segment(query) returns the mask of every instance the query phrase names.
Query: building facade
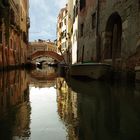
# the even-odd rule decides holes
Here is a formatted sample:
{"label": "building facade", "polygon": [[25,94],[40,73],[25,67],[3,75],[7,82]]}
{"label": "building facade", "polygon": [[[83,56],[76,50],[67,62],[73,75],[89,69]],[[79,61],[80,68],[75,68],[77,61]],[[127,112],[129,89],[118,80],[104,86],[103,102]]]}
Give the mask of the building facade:
{"label": "building facade", "polygon": [[78,47],[77,49],[78,45],[78,29],[79,31],[78,26],[78,21],[79,17],[78,12],[78,0],[73,0],[73,28],[71,40],[72,42],[72,64],[79,62],[77,61],[78,57]]}
{"label": "building facade", "polygon": [[80,0],[79,3],[79,10],[78,17],[79,15],[78,22],[78,40],[77,61],[79,62],[83,62],[96,61],[96,52],[97,54],[96,47],[96,36],[97,38],[96,31],[96,15],[97,11],[96,2],[95,0]]}
{"label": "building facade", "polygon": [[29,57],[31,54],[36,52],[37,51],[50,51],[57,52],[57,48],[55,43],[47,40],[37,40],[39,41],[30,42],[29,45],[28,53]]}
{"label": "building facade", "polygon": [[73,26],[73,0],[68,0],[68,22],[67,26],[68,36],[68,52],[67,50],[68,54],[68,64],[71,64],[72,62],[72,54],[71,56],[72,52],[72,41],[71,43],[72,38]]}
{"label": "building facade", "polygon": [[58,50],[57,48],[59,54],[63,55],[66,63],[67,63],[69,58],[68,57],[68,41],[69,43],[68,38],[69,38],[68,31],[68,18],[69,20],[68,13],[68,6],[66,3],[66,7],[61,9],[58,16],[57,23],[57,46]]}
{"label": "building facade", "polygon": [[20,41],[21,45],[20,43],[21,47],[20,54],[20,59],[21,63],[27,63],[26,60],[27,62],[27,58],[28,42],[28,30],[30,26],[29,15],[29,1],[27,0],[24,1],[20,0],[20,7],[21,5],[20,10],[20,16],[21,14],[20,19],[20,26],[21,32]]}
{"label": "building facade", "polygon": [[130,70],[134,71],[135,67],[139,65],[140,65],[140,14],[140,1],[138,0],[130,1],[132,0],[123,1],[125,0],[113,1],[108,0],[108,1],[100,3],[100,11],[99,22],[100,20],[99,27],[99,32],[101,39],[101,50],[102,58],[101,56],[102,61],[108,62],[112,64],[115,69],[126,70]]}
{"label": "building facade", "polygon": [[0,38],[1,42],[0,41],[1,46],[0,55],[0,68],[12,67],[27,63],[27,52],[22,52],[26,50],[27,50],[28,44],[28,38],[29,20],[29,11],[28,13],[29,5],[29,1],[27,0],[22,1],[22,0],[19,1],[15,0],[11,0],[7,1],[2,1],[0,4],[1,10],[0,8],[1,13],[0,18],[0,28],[1,34]]}
{"label": "building facade", "polygon": [[[72,31],[71,38],[71,44],[72,52],[71,50],[72,60],[72,64],[78,63],[99,62],[107,63],[112,65],[114,71],[131,72],[135,72],[135,68],[140,69],[140,11],[140,1],[138,0],[130,1],[132,0],[119,0],[115,1],[107,0],[106,1],[102,0],[101,1],[97,0],[73,0],[72,6],[67,5],[69,7],[73,7],[72,21],[73,21]],[[69,14],[72,9],[70,8],[68,12]],[[70,28],[70,24],[69,26],[68,28]]]}

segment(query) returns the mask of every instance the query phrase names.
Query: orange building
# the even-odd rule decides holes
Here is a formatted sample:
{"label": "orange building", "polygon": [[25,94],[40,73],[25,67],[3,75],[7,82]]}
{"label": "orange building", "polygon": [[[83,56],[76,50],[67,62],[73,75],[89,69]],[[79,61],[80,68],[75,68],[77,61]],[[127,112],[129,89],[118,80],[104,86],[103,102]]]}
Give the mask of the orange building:
{"label": "orange building", "polygon": [[27,52],[26,52],[28,44],[28,30],[30,25],[29,22],[29,16],[28,18],[29,11],[28,13],[29,5],[29,1],[27,0],[22,1],[22,0],[11,0],[7,1],[2,1],[0,4],[0,46],[1,46],[0,51],[0,68],[7,67],[16,66],[20,65],[24,63],[25,65],[27,58]]}
{"label": "orange building", "polygon": [[57,49],[55,43],[50,41],[49,39],[49,41],[45,40],[40,40],[32,42],[29,43],[28,54],[29,56],[36,51],[50,51],[57,52]]}
{"label": "orange building", "polygon": [[58,16],[57,21],[57,49],[58,53],[64,53],[66,51],[67,47],[67,35],[68,37],[67,32],[67,25],[68,21],[67,23],[68,19],[68,12],[67,8],[68,8],[66,4],[66,7],[61,9]]}

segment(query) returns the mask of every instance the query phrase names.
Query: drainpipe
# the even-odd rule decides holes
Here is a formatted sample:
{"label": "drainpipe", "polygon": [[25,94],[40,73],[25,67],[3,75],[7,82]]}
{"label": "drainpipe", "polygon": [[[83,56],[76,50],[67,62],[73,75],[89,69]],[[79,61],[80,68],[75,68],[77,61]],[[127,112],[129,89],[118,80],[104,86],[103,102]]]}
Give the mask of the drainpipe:
{"label": "drainpipe", "polygon": [[96,61],[99,62],[100,60],[100,42],[99,29],[99,8],[100,10],[99,4],[99,0],[96,0]]}

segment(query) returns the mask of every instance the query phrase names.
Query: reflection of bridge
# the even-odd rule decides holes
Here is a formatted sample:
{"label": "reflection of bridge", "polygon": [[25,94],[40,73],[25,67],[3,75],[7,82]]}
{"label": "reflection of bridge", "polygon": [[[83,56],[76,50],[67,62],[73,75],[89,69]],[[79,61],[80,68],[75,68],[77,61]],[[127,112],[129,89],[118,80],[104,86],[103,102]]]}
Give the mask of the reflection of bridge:
{"label": "reflection of bridge", "polygon": [[36,51],[32,53],[29,57],[31,61],[36,59],[40,57],[44,57],[45,56],[50,57],[56,60],[56,61],[60,62],[64,60],[62,56],[55,52],[51,51]]}
{"label": "reflection of bridge", "polygon": [[40,88],[53,87],[55,86],[55,83],[56,79],[55,79],[49,80],[51,79],[47,80],[49,79],[45,80],[37,80],[36,78],[30,77],[30,86],[39,87]]}
{"label": "reflection of bridge", "polygon": [[36,87],[51,87],[55,85],[55,82],[57,75],[58,74],[54,73],[56,72],[48,68],[47,71],[41,71],[35,70],[30,73],[30,84],[35,86]]}
{"label": "reflection of bridge", "polygon": [[29,74],[31,75],[31,77],[39,81],[50,80],[55,80],[55,79],[57,76],[58,75],[54,73],[50,74],[43,74],[39,75],[41,74],[38,75],[33,73]]}

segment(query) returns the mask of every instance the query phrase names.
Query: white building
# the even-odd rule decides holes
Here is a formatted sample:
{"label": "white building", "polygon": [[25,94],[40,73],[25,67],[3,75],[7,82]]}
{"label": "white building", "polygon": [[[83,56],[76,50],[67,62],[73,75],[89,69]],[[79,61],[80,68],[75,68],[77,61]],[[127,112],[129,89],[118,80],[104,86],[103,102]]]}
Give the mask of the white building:
{"label": "white building", "polygon": [[77,53],[78,55],[77,49],[78,35],[78,0],[73,0],[73,32],[71,40],[72,42],[72,64],[77,63],[77,56],[78,58]]}

